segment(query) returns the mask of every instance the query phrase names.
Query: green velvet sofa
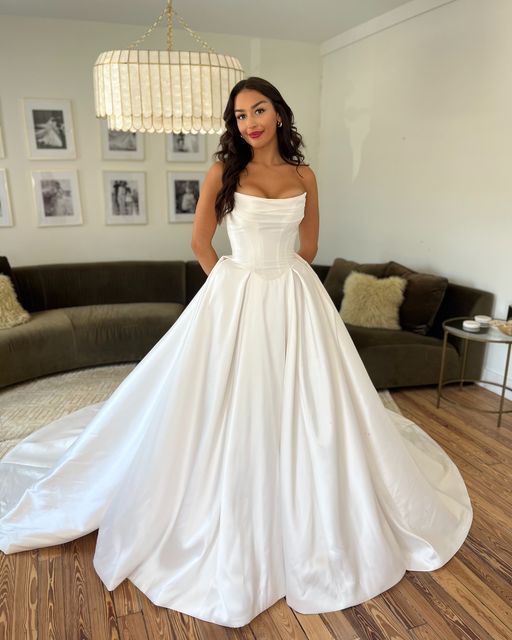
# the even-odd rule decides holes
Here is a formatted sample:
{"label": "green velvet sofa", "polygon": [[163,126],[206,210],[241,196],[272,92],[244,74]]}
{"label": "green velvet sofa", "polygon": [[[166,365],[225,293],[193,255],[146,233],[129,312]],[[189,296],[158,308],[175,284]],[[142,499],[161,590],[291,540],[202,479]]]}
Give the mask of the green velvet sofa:
{"label": "green velvet sofa", "polygon": [[[172,325],[205,281],[206,276],[197,261],[130,261],[60,264],[10,268],[7,258],[0,258],[0,272],[11,276],[20,303],[31,315],[30,321],[12,328],[0,330],[0,388],[41,376],[90,366],[139,361]],[[370,329],[346,325],[376,388],[387,388],[435,384],[438,378],[442,344],[442,320],[449,317],[491,313],[493,294],[472,288],[449,283],[434,322],[426,336],[403,330]],[[446,363],[446,377],[457,377],[461,359],[461,346],[459,340],[450,338]],[[473,344],[467,362],[468,377],[478,377],[482,367],[483,349]],[[312,264],[313,268],[323,284],[332,268],[328,265]],[[339,307],[335,294],[327,288],[335,304]]]}

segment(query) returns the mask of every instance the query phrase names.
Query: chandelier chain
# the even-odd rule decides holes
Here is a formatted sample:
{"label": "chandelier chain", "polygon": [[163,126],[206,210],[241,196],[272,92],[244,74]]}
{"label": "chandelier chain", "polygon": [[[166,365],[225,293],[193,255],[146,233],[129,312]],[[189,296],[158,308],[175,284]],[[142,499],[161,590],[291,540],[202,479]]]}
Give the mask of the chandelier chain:
{"label": "chandelier chain", "polygon": [[173,13],[172,0],[167,0],[166,15],[167,13],[167,47],[168,51],[172,51],[173,33],[173,24],[172,26],[173,18]]}
{"label": "chandelier chain", "polygon": [[158,25],[167,13],[168,10],[167,5],[164,10],[151,26],[147,29],[145,33],[135,41],[129,45],[129,49],[137,48],[139,44],[143,42],[154,30]]}
{"label": "chandelier chain", "polygon": [[172,48],[172,41],[173,37],[172,30],[172,21],[174,16],[182,26],[197,43],[212,53],[216,53],[214,49],[194,31],[176,11],[172,6],[172,2],[168,0],[166,7],[154,22],[141,37],[129,45],[129,49],[134,49],[138,47],[155,29],[159,25],[163,18],[167,16],[167,48],[170,52]]}

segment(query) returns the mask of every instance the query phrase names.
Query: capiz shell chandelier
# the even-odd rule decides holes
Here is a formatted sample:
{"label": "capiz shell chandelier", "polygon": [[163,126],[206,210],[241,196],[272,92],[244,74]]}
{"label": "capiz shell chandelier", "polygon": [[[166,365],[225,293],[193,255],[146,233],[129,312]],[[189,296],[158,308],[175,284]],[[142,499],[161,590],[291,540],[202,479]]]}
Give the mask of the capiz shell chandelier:
{"label": "capiz shell chandelier", "polygon": [[[244,76],[243,68],[237,58],[218,54],[190,28],[172,7],[172,0],[168,0],[166,8],[144,35],[131,45],[129,49],[103,52],[99,56],[94,66],[94,84],[96,117],[107,118],[108,129],[114,130],[155,133],[219,133],[223,131],[222,115],[232,87]],[[198,52],[186,51],[172,51],[172,22],[174,16],[193,38],[209,51]],[[164,17],[167,16],[167,51],[140,50],[136,48],[155,28]]]}

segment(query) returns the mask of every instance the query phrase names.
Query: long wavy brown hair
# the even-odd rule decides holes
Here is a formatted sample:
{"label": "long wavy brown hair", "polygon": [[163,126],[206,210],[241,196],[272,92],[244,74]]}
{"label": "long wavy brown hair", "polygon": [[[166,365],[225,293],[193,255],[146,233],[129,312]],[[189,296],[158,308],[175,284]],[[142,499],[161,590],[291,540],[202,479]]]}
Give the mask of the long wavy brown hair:
{"label": "long wavy brown hair", "polygon": [[238,82],[233,88],[223,114],[226,130],[220,137],[219,148],[213,155],[213,159],[223,161],[222,186],[217,195],[215,205],[217,223],[221,224],[222,218],[234,209],[234,194],[239,184],[239,176],[253,157],[253,149],[240,135],[234,110],[235,98],[241,90],[255,90],[262,94],[271,101],[282,122],[282,126],[276,129],[279,152],[283,160],[297,167],[304,163],[304,156],[300,148],[305,146],[294,124],[294,114],[276,87],[269,82],[261,78],[253,76]]}

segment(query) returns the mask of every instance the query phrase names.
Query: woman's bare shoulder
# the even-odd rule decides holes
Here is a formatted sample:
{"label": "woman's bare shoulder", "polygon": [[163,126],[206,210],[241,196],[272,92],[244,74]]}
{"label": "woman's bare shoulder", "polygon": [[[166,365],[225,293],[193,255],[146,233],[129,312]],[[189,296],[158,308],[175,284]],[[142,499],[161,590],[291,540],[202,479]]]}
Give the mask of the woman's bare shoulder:
{"label": "woman's bare shoulder", "polygon": [[301,164],[298,168],[299,173],[304,183],[307,188],[311,188],[316,186],[316,177],[314,172],[309,165]]}
{"label": "woman's bare shoulder", "polygon": [[222,176],[224,169],[224,162],[220,160],[218,160],[213,163],[208,171],[208,172],[217,177],[218,176],[222,177]]}

